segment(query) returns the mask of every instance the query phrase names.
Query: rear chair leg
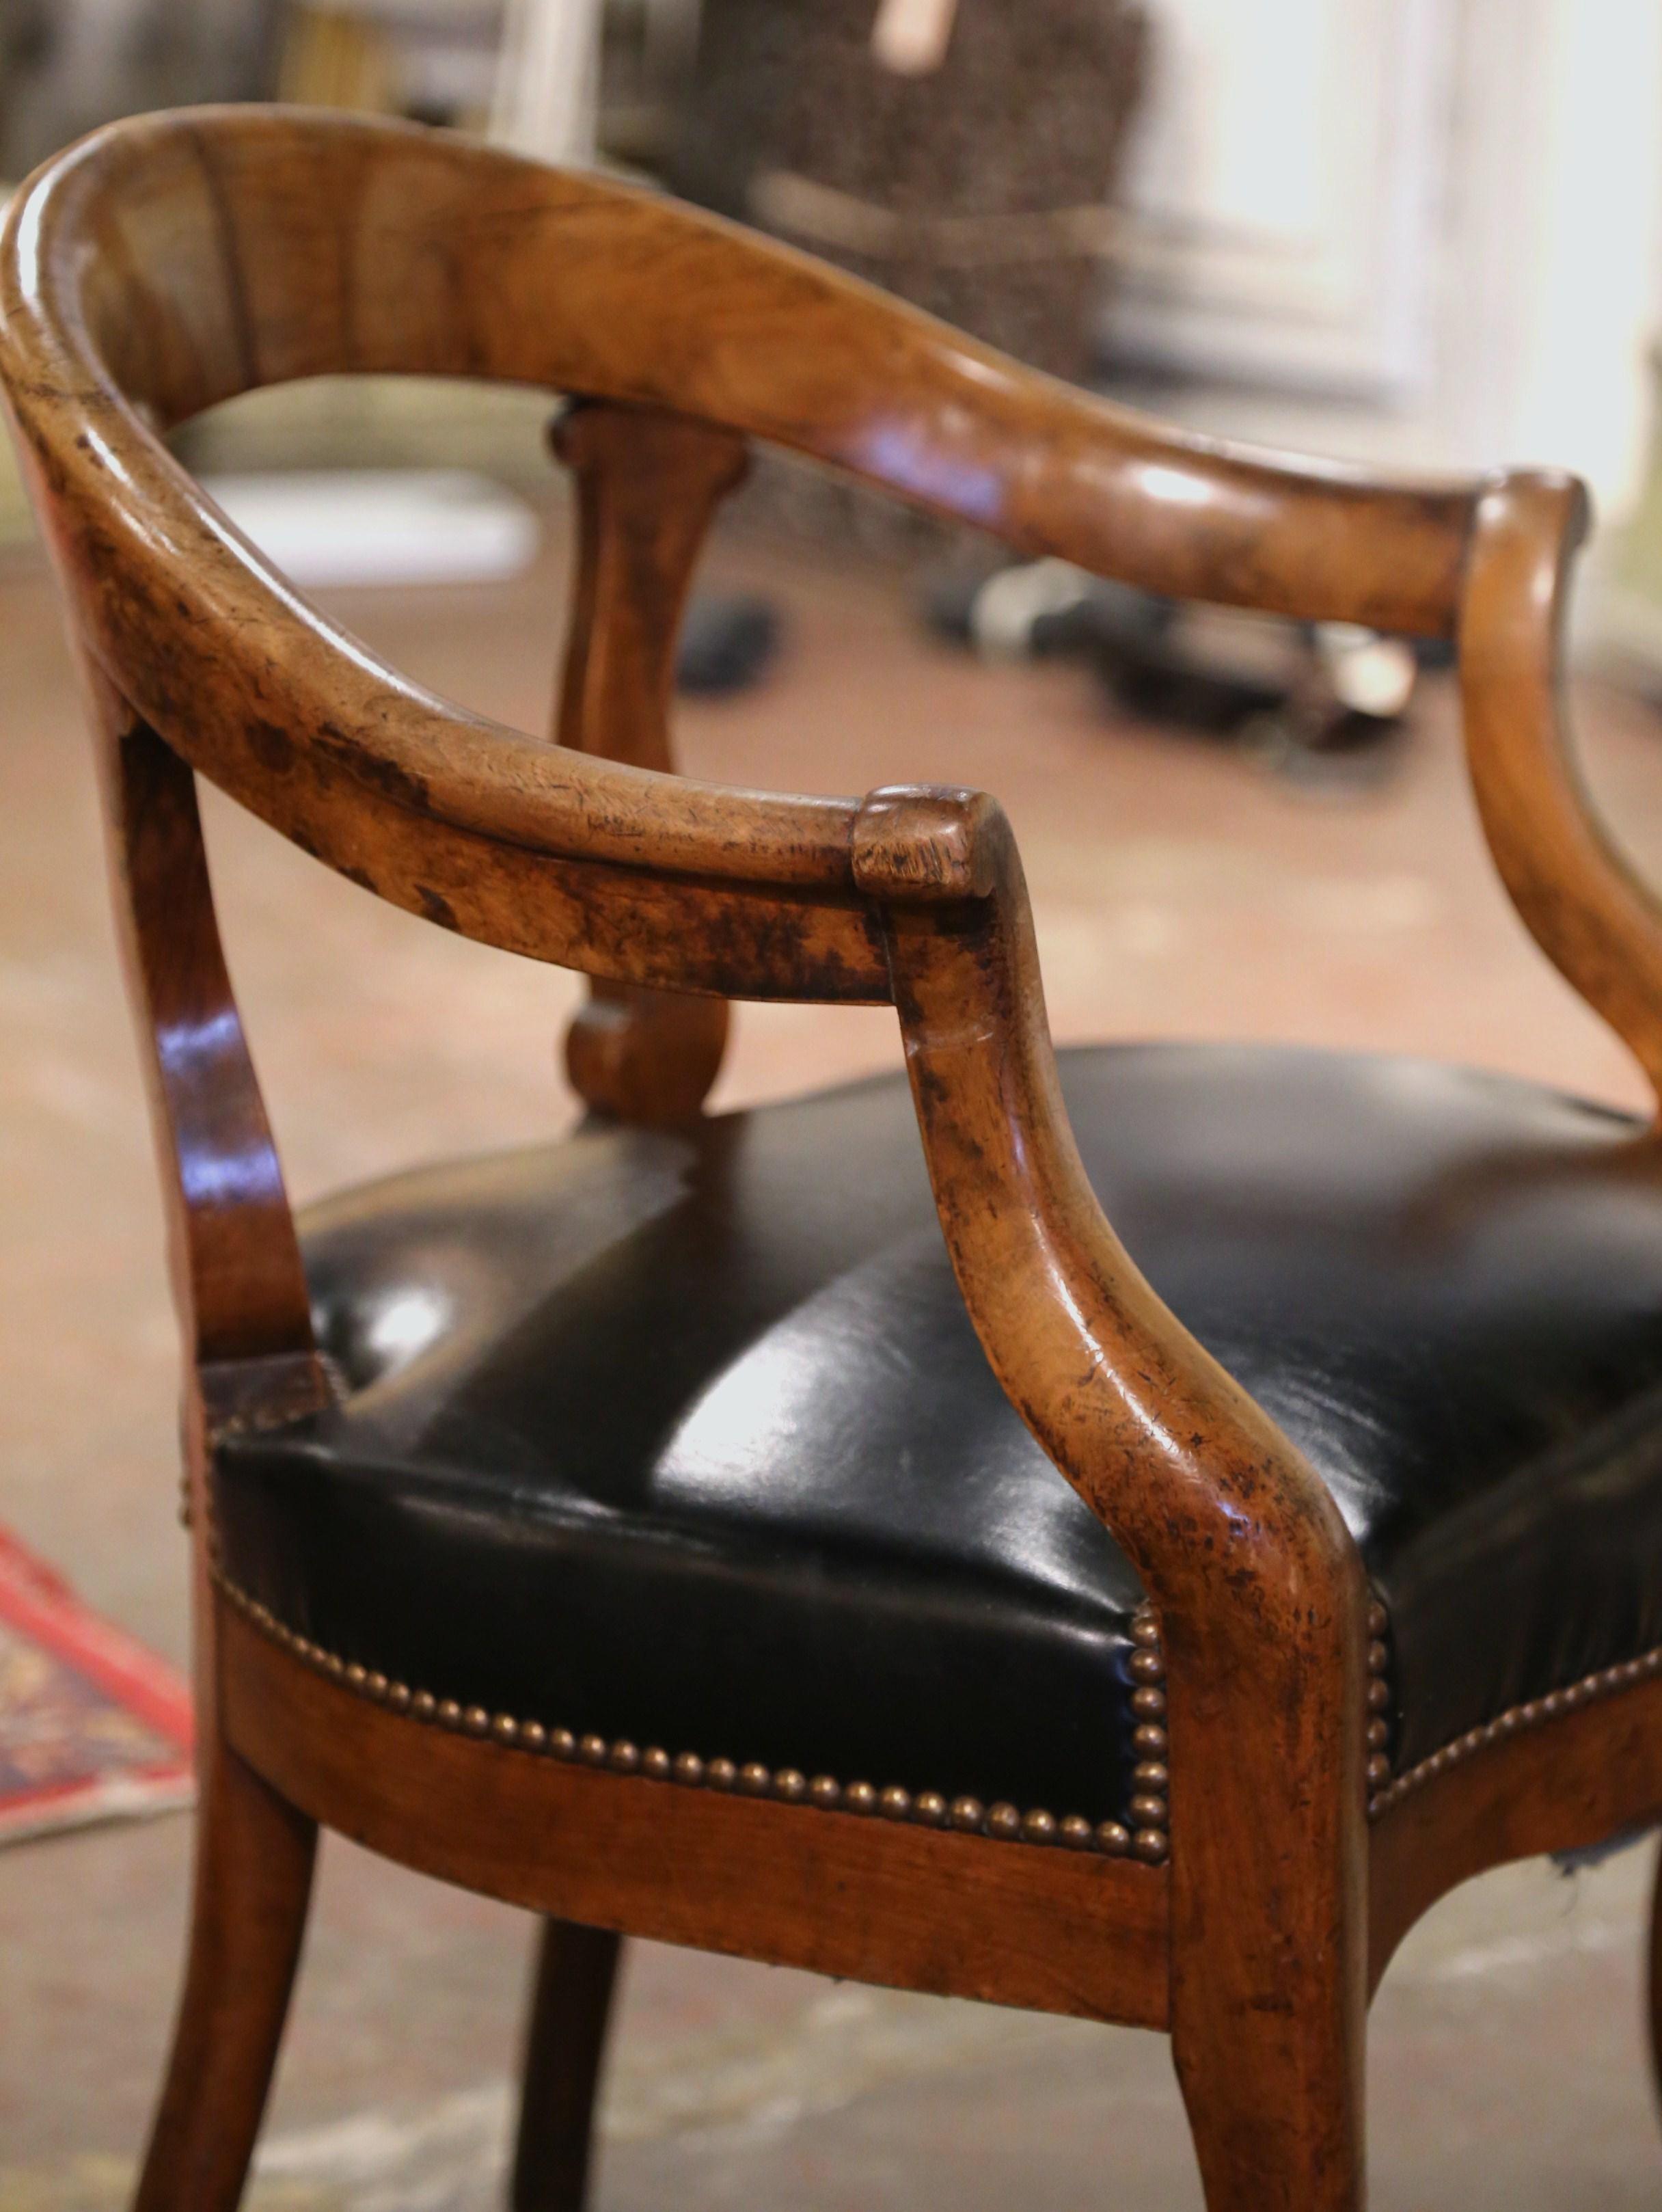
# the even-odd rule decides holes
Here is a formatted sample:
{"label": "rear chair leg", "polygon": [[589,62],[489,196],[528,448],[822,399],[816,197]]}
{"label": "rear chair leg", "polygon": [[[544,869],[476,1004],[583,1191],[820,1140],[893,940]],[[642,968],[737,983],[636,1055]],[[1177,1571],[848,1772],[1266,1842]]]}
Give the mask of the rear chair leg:
{"label": "rear chair leg", "polygon": [[193,1902],[186,1976],[164,2087],[137,2191],[134,2212],[234,2212],[240,2199],[276,2060],[307,1913],[316,1848],[316,1825],[278,1796],[215,1735],[203,1746]]}
{"label": "rear chair leg", "polygon": [[1653,2082],[1659,2099],[1662,2102],[1662,1853],[1659,1853],[1653,1899],[1646,2000]]}
{"label": "rear chair leg", "polygon": [[521,2108],[512,2189],[512,2212],[582,2212],[591,2160],[593,2112],[622,1942],[617,1935],[550,1918],[543,1923],[526,2034]]}

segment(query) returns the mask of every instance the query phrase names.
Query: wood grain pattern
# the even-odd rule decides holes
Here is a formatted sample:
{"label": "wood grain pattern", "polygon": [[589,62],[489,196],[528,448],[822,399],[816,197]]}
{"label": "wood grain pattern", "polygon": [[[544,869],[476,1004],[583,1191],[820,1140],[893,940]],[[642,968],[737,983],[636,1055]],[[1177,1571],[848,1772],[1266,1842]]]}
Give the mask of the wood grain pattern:
{"label": "wood grain pattern", "polygon": [[412,1722],[320,1675],[222,1604],[227,1738],[288,1798],[329,1827],[418,1869],[561,1919],[852,1978],[1151,2027],[1166,2018],[1166,1881],[1159,1873],[1122,1858],[1015,1844],[599,1771]]}
{"label": "wood grain pattern", "polygon": [[[1460,640],[1470,761],[1486,836],[1524,921],[1568,979],[1662,1083],[1662,921],[1592,821],[1568,762],[1558,683],[1560,619],[1583,510],[1578,486],[1540,474],[1397,486],[1222,448],[1058,386],[815,263],[670,203],[410,127],[245,108],[112,125],[52,162],[15,198],[0,249],[0,379],[88,674],[170,1204],[185,1335],[204,1741],[212,1788],[186,2008],[143,2205],[230,2205],[258,2114],[303,1907],[302,1844],[317,1819],[403,1862],[593,1930],[628,1931],[910,1987],[1169,2027],[1212,2212],[1361,2212],[1365,1996],[1405,1927],[1450,1884],[1517,1852],[1589,1839],[1662,1808],[1662,1704],[1641,1686],[1442,1771],[1366,1827],[1362,1771],[1367,1594],[1356,1551],[1321,1481],[1141,1279],[1084,1178],[1059,1098],[1019,858],[996,803],[972,791],[883,789],[862,800],[734,790],[672,778],[665,714],[675,629],[700,541],[751,439],[768,440],[923,507],[1154,591]],[[324,1675],[209,1596],[211,1438],[226,1421],[280,1419],[326,1395],[277,1161],[215,934],[192,769],[332,866],[434,922],[596,979],[569,1048],[578,1088],[596,1109],[649,1121],[695,1113],[718,1068],[731,996],[895,1001],[939,1215],[967,1310],[1004,1388],[1060,1472],[1127,1548],[1159,1616],[1143,1707],[1170,1767],[1170,1837],[1150,1831],[1144,1865],[591,1771],[420,1724]],[[583,534],[558,744],[491,725],[413,685],[309,607],[229,526],[147,428],[283,379],[351,369],[498,377],[579,399],[558,440],[578,479]],[[547,2142],[524,2154],[525,2203],[576,2201],[606,1939],[555,1934],[533,2060],[565,2085]],[[561,1993],[561,1960],[587,1943],[588,1995]]]}
{"label": "wood grain pattern", "polygon": [[1662,1680],[1653,1677],[1605,1699],[1583,1705],[1528,1732],[1512,1735],[1471,1759],[1455,1761],[1386,1814],[1372,1831],[1372,1928],[1370,1981],[1376,1985],[1400,1941],[1416,1919],[1450,1889],[1489,1868],[1541,1854],[1587,1848],[1626,1830],[1662,1820]]}
{"label": "wood grain pattern", "polygon": [[[1131,1554],[1158,1613],[1167,1672],[1173,1844],[1172,2023],[1175,2056],[1212,2207],[1348,2207],[1361,2190],[1365,1860],[1362,1759],[1365,1594],[1359,1560],[1327,1489],[1265,1415],[1157,1300],[1106,1221],[1080,1162],[1060,1099],[1020,863],[1004,816],[977,794],[964,794],[952,846],[965,882],[990,887],[952,912],[897,904],[889,915],[890,957],[912,1085],[941,1219],[966,1304],[998,1379],[1040,1443]],[[856,839],[856,873],[875,896],[910,884],[891,860],[931,834],[942,794],[874,793]]]}

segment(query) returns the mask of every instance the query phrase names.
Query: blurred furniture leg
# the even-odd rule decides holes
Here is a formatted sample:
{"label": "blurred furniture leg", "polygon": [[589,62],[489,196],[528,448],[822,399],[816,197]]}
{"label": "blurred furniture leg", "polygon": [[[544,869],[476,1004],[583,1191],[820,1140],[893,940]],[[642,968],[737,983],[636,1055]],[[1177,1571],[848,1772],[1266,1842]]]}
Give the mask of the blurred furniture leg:
{"label": "blurred furniture leg", "polygon": [[512,2212],[579,2212],[585,2202],[592,2145],[593,2115],[622,1944],[617,1935],[549,1917],[543,1923],[533,1983],[524,2056],[522,2099],[512,2189]]}
{"label": "blurred furniture leg", "polygon": [[275,2069],[307,1914],[317,1840],[316,1825],[279,1796],[215,1734],[203,1740],[190,1947],[185,1980],[164,2089],[143,2171],[134,2212],[231,2212],[240,2201]]}

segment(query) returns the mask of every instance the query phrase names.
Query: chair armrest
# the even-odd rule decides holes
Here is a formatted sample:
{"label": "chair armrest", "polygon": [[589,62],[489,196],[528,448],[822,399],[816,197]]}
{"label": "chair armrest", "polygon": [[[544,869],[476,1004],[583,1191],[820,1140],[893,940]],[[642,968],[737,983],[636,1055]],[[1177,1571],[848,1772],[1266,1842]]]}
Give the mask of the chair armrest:
{"label": "chair armrest", "polygon": [[1114,1233],[1086,1176],[1061,1098],[1020,859],[1003,811],[984,794],[900,788],[876,792],[865,801],[853,840],[856,880],[881,906],[912,1088],[941,1222],[968,1313],[1001,1385],[1046,1452],[1129,1553],[1171,1634],[1174,1617],[1194,1625],[1223,1609],[1265,1620],[1292,1601],[1319,1613],[1344,1612],[1361,1588],[1356,1551],[1325,1486],[1281,1431],[1155,1294]]}
{"label": "chair armrest", "polygon": [[1487,842],[1511,899],[1537,942],[1575,990],[1626,1043],[1662,1099],[1662,904],[1612,842],[1592,807],[1571,750],[1562,684],[1562,631],[1573,560],[1588,527],[1589,500],[1578,480],[1554,474],[1515,472],[1494,478],[1477,501],[1462,592],[1459,640],[1466,749],[1471,780]]}
{"label": "chair armrest", "polygon": [[[1174,1960],[1192,1942],[1209,1975],[1250,1990],[1269,2021],[1294,1969],[1313,1952],[1337,1957],[1344,1923],[1359,1912],[1367,1865],[1363,1838],[1366,1584],[1359,1556],[1325,1486],[1269,1419],[1157,1298],[1114,1235],[1084,1174],[1060,1097],[1019,858],[1002,811],[978,793],[875,792],[864,805],[853,842],[856,879],[881,908],[913,1097],[941,1222],[966,1306],[996,1376],[1040,1445],[1129,1553],[1159,1614],[1166,1680],[1160,1706],[1172,1815],[1171,1902]],[[1235,1893],[1301,1899],[1264,1923],[1218,1907]],[[1180,1977],[1173,1985],[1174,2018],[1198,2004],[1205,2035],[1205,2001]]]}

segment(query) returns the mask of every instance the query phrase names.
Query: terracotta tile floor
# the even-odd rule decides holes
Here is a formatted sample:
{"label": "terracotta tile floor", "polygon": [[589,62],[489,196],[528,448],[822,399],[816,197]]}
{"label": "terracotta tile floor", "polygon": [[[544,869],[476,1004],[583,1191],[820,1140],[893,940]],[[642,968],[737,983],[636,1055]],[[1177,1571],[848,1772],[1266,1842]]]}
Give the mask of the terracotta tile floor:
{"label": "terracotta tile floor", "polygon": [[[750,698],[682,712],[685,763],[713,778],[846,792],[907,776],[987,785],[1004,797],[1027,855],[1058,1036],[1269,1036],[1473,1059],[1636,1104],[1635,1072],[1520,936],[1483,857],[1460,775],[1451,700],[1434,691],[1410,738],[1369,787],[1295,787],[1221,748],[1115,722],[1079,669],[986,669],[920,639],[891,580],[735,544],[717,549],[715,571],[785,597],[790,641],[773,679]],[[173,1350],[142,1099],[106,905],[92,785],[50,594],[34,571],[0,576],[0,1515],[127,1626],[183,1657],[183,1550],[172,1519]],[[1198,2201],[1163,2045],[1155,2039],[895,1997],[646,1948],[635,1963],[609,2112],[602,2212],[724,2204],[1193,2207]],[[1624,2212],[1662,2200],[1637,2018],[1643,1853],[1568,1885],[1539,1867],[1508,1870],[1449,1900],[1410,1941],[1377,2006],[1374,2085],[1376,2204],[1392,2212]],[[392,913],[215,803],[209,825],[228,943],[297,1196],[428,1154],[537,1138],[571,1117],[552,1056],[573,981],[470,946]],[[259,2200],[267,2207],[470,2212],[489,2202],[525,1934],[519,1917],[385,1869],[331,1847]],[[159,2064],[177,1964],[188,1834],[179,1820],[0,1856],[0,2212],[67,2212],[119,2203]],[[343,597],[342,617],[411,671],[467,702],[531,728],[544,720],[558,617],[556,556],[513,588]],[[895,1061],[894,1024],[883,1012],[744,1009],[719,1096],[726,1103],[778,1095]],[[1619,834],[1662,872],[1662,723],[1612,693],[1582,699],[1589,770]]]}

